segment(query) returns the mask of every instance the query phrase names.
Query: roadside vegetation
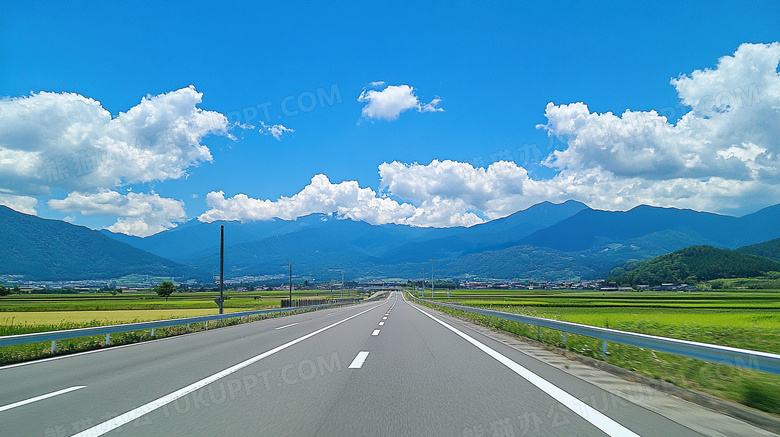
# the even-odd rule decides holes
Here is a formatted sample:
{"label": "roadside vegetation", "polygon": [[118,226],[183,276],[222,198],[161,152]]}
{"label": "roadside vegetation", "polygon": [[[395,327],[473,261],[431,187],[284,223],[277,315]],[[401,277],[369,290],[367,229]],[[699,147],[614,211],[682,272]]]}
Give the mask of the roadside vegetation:
{"label": "roadside vegetation", "polygon": [[[534,291],[459,290],[451,292],[448,300],[443,292],[436,300],[503,311],[653,335],[775,353],[780,353],[780,290],[759,292],[731,291],[689,293],[674,292],[613,293],[550,290]],[[607,362],[653,378],[669,382],[681,387],[703,392],[780,416],[780,377],[753,370],[750,363],[744,363],[744,369],[696,360],[625,345],[609,343]],[[471,313],[435,307],[451,314],[469,319],[494,329],[505,331],[592,358],[601,359],[601,341],[568,333],[565,345],[561,332],[537,327]]]}
{"label": "roadside vegetation", "polygon": [[[166,299],[157,295],[153,290],[139,292],[113,294],[109,293],[48,294],[13,294],[0,298],[0,319],[5,312],[92,311],[121,310],[131,310],[136,311],[174,309],[213,309],[216,313],[217,307],[214,299],[218,297],[219,292],[175,292]],[[227,290],[224,294],[227,299],[224,304],[224,309],[245,310],[279,307],[280,300],[288,297],[289,291],[237,292]],[[294,290],[294,298],[319,297],[332,297],[327,290]],[[333,297],[340,297],[338,291],[334,291]]]}
{"label": "roadside vegetation", "polygon": [[[150,330],[140,330],[111,334],[110,345],[105,345],[106,335],[101,335],[58,340],[56,344],[56,352],[52,352],[50,342],[24,344],[12,346],[0,347],[0,366],[54,356],[63,355],[163,338],[173,336],[257,321],[291,313],[273,313],[275,314],[231,318],[227,319],[165,327],[156,329],[153,337]],[[89,322],[73,323],[64,321],[54,324],[18,324],[0,325],[0,335],[9,335],[102,326],[109,324],[102,320],[94,320]],[[145,321],[138,319],[128,323]]]}
{"label": "roadside vegetation", "polygon": [[[12,294],[0,297],[0,336],[13,335],[158,320],[173,319],[218,313],[218,307],[214,300],[220,294],[213,292],[177,292],[159,295],[156,289],[146,291],[130,293],[114,293]],[[57,350],[53,355],[50,342],[0,347],[0,365],[101,348],[105,347],[105,335],[57,341]],[[254,321],[289,313],[284,312],[266,316],[256,316],[190,324],[156,329],[154,338],[149,330],[111,334],[111,346],[137,342]],[[288,291],[238,292],[226,291],[224,309],[225,313],[280,308],[280,300],[289,297]],[[294,298],[329,297],[341,297],[340,291],[314,290],[294,290]],[[344,297],[355,297],[354,290],[345,290]]]}

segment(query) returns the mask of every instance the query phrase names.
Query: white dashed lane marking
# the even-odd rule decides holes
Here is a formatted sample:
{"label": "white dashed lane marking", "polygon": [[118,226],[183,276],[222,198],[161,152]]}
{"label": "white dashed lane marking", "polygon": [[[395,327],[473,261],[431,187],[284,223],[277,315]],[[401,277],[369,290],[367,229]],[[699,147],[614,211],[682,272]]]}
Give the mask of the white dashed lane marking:
{"label": "white dashed lane marking", "polygon": [[0,411],[10,410],[11,409],[42,400],[84,388],[87,386],[74,386],[68,388],[49,393],[25,400],[17,402],[3,406],[0,406]]}
{"label": "white dashed lane marking", "polygon": [[362,351],[357,354],[357,355],[352,362],[348,367],[348,368],[353,369],[360,369],[364,363],[369,353],[368,351]]}

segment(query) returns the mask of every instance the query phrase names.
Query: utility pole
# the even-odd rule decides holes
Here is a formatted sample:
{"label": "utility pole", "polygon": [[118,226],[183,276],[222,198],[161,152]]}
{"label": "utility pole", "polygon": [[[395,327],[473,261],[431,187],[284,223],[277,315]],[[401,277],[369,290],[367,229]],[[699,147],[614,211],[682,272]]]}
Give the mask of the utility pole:
{"label": "utility pole", "polygon": [[340,286],[341,292],[341,296],[343,299],[344,287],[345,273],[344,269],[334,269],[332,268],[327,270],[334,272],[341,272],[342,277],[341,282],[341,288]]}
{"label": "utility pole", "polygon": [[224,282],[224,225],[221,225],[220,251],[220,294],[218,303],[219,309],[219,314],[223,314],[223,304],[224,300],[223,296]]}
{"label": "utility pole", "polygon": [[431,297],[433,300],[434,296],[434,278],[433,267],[434,259],[430,259],[432,266],[431,266],[432,284],[432,293]]}
{"label": "utility pole", "polygon": [[422,296],[420,297],[424,298],[425,297],[424,293],[425,289],[424,284],[425,277],[424,272],[424,266],[421,270],[422,274],[421,279],[422,279],[421,284],[421,292]]}
{"label": "utility pole", "polygon": [[289,266],[289,299],[290,307],[292,307],[292,294],[293,290],[292,275],[292,264],[290,261]]}

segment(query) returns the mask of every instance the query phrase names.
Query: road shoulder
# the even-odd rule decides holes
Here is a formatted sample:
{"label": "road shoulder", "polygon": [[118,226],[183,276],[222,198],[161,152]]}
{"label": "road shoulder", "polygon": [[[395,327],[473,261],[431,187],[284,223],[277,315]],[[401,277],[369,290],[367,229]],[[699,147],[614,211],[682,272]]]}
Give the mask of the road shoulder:
{"label": "road shoulder", "polygon": [[634,372],[601,361],[575,355],[569,351],[559,350],[530,339],[520,338],[513,334],[494,330],[465,319],[458,318],[434,309],[422,306],[437,316],[464,329],[473,331],[492,339],[598,387],[625,400],[654,412],[706,436],[721,437],[755,437],[780,436],[780,420],[769,415],[754,411],[745,407],[649,378]]}

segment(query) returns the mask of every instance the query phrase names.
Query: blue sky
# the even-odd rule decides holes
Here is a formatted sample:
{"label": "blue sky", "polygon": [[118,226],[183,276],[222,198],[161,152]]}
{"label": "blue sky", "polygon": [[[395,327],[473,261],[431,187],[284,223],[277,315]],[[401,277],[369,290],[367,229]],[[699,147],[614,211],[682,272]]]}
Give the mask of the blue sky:
{"label": "blue sky", "polygon": [[509,214],[542,201],[580,200],[595,208],[625,210],[642,203],[742,215],[780,202],[780,114],[777,63],[780,35],[780,2],[618,2],[587,4],[581,2],[403,3],[357,2],[58,2],[3,1],[0,5],[0,192],[0,202],[21,211],[141,236],[170,228],[189,219],[265,220],[323,212],[374,223],[400,223],[421,226],[470,225]]}

